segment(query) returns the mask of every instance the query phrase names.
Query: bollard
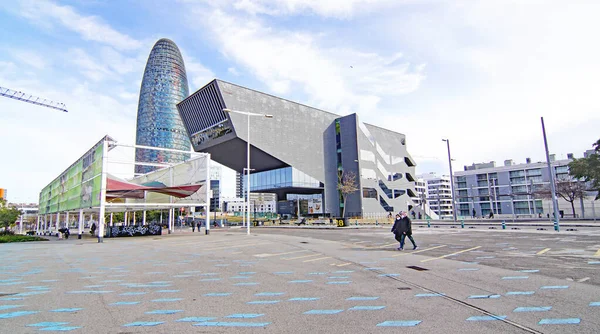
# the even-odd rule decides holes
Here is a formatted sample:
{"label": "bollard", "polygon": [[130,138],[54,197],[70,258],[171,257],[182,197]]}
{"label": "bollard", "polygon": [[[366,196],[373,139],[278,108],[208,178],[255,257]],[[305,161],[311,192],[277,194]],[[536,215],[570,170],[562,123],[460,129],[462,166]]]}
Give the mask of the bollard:
{"label": "bollard", "polygon": [[430,220],[427,220],[427,227],[430,228],[431,227],[430,222]]}
{"label": "bollard", "polygon": [[358,222],[359,221],[355,220],[355,226],[358,226]]}
{"label": "bollard", "polygon": [[505,221],[502,221],[502,229],[506,229],[506,226]]}
{"label": "bollard", "polygon": [[461,220],[461,228],[464,228],[464,220],[465,219]]}
{"label": "bollard", "polygon": [[554,221],[554,230],[557,232],[559,232],[559,226],[558,221]]}
{"label": "bollard", "polygon": [[378,220],[376,220],[376,226],[378,226]]}

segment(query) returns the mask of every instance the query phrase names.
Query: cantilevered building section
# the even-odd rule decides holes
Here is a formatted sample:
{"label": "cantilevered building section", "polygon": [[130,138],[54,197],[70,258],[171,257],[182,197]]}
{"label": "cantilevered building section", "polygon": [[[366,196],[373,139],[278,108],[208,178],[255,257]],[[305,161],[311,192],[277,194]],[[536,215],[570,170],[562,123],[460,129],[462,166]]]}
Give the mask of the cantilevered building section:
{"label": "cantilevered building section", "polygon": [[256,113],[273,115],[273,118],[251,117],[250,123],[251,163],[250,187],[251,192],[276,193],[279,200],[306,196],[312,198],[308,205],[316,203],[309,211],[313,214],[339,216],[344,208],[337,189],[338,172],[354,172],[357,176],[358,191],[347,197],[345,216],[379,216],[398,211],[413,208],[413,199],[417,197],[415,189],[415,163],[406,150],[406,140],[403,134],[360,122],[356,114],[341,116],[219,80],[214,80],[177,105],[180,114],[195,151],[211,153],[212,159],[240,173],[246,168],[247,115],[223,112],[224,108]]}
{"label": "cantilevered building section", "polygon": [[[140,91],[137,119],[136,144],[139,145],[189,151],[190,147],[189,139],[176,107],[177,104],[189,95],[188,85],[184,63],[180,51],[173,41],[166,39],[161,39],[156,42],[150,53],[145,69]],[[176,163],[189,159],[189,155],[182,153],[136,148],[136,162],[143,163]],[[135,173],[148,173],[160,167],[141,164],[135,167]]]}

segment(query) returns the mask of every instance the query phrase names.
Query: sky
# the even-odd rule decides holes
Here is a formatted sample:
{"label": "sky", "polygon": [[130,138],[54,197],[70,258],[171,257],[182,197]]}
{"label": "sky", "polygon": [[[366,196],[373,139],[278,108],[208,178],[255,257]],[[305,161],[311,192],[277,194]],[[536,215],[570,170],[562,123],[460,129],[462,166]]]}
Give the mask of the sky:
{"label": "sky", "polygon": [[[406,134],[408,151],[417,163],[417,173],[448,173],[447,147],[442,138],[450,139],[454,172],[476,162],[513,160],[517,162],[545,160],[540,117],[544,117],[550,152],[563,159],[568,152],[580,157],[600,136],[600,79],[600,46],[598,42],[600,1],[506,0],[471,1],[451,0],[189,0],[167,1],[158,0],[102,1],[1,0],[0,6],[0,87],[21,91],[67,104],[68,114],[0,96],[0,188],[7,188],[10,202],[38,202],[39,191],[73,163],[106,134],[125,144],[134,144],[138,96],[145,63],[153,44],[162,37],[172,39],[182,51],[191,93],[217,78],[342,115],[357,113],[361,121]],[[225,170],[223,196],[233,196],[233,173]]]}

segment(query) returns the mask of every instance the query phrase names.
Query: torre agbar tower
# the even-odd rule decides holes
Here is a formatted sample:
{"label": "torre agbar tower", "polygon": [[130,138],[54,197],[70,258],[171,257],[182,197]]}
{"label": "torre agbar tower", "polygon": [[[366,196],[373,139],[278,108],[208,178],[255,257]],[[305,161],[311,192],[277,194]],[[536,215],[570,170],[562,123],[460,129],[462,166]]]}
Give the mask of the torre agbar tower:
{"label": "torre agbar tower", "polygon": [[[189,151],[191,146],[190,141],[177,109],[175,105],[185,99],[189,94],[187,78],[184,63],[180,51],[173,41],[164,38],[157,41],[151,51],[145,69],[141,85],[137,116],[136,137],[136,144],[139,145]],[[147,163],[174,163],[183,161],[189,158],[188,154],[164,151],[136,148],[136,162]],[[135,165],[135,174],[145,174],[161,167],[146,165]]]}

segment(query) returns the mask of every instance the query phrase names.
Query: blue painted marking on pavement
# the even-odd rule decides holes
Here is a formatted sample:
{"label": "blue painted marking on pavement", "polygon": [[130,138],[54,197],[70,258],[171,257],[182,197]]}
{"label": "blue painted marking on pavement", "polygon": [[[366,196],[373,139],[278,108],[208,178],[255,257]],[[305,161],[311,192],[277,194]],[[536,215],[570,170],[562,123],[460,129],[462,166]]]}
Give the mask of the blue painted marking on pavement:
{"label": "blue painted marking on pavement", "polygon": [[147,314],[173,314],[181,312],[183,312],[183,310],[156,310],[152,311],[144,312]]}
{"label": "blue painted marking on pavement", "polygon": [[477,271],[481,269],[479,268],[461,268],[457,270],[461,271]]}
{"label": "blue painted marking on pavement", "polygon": [[199,276],[211,276],[220,275],[217,273],[204,273]]}
{"label": "blue painted marking on pavement", "polygon": [[569,286],[543,286],[539,289],[565,289],[569,288]]}
{"label": "blue painted marking on pavement", "polygon": [[231,264],[216,264],[215,267],[226,267],[230,265]]}
{"label": "blue painted marking on pavement", "polygon": [[547,319],[543,319],[537,324],[542,325],[551,325],[570,324],[579,324],[581,320],[578,318],[566,318],[562,319],[556,318],[549,318]]}
{"label": "blue painted marking on pavement", "polygon": [[382,277],[396,277],[401,275],[399,274],[389,273],[391,274],[380,274],[377,276]]}
{"label": "blue painted marking on pavement", "polygon": [[119,301],[121,302],[117,302],[109,304],[110,305],[116,306],[123,305],[135,305],[141,303],[137,301]]}
{"label": "blue painted marking on pavement", "polygon": [[219,278],[208,278],[204,279],[199,280],[202,282],[213,281],[218,281],[222,279]]}
{"label": "blue painted marking on pavement", "polygon": [[151,301],[153,302],[173,302],[183,300],[183,298],[162,298],[160,299],[155,299]]}
{"label": "blue painted marking on pavement", "polygon": [[348,309],[351,310],[380,310],[386,307],[387,306],[355,306],[351,308]]}
{"label": "blue painted marking on pavement", "polygon": [[466,319],[468,321],[486,321],[503,320],[507,317],[505,316],[494,316],[486,315],[484,316],[473,316]]}
{"label": "blue painted marking on pavement", "polygon": [[50,288],[46,286],[28,286],[30,287],[25,287],[25,289],[34,290],[40,291],[41,290],[49,290]]}
{"label": "blue painted marking on pavement", "polygon": [[289,301],[313,301],[321,299],[318,297],[294,297],[296,298],[291,298],[287,300]]}
{"label": "blue painted marking on pavement", "polygon": [[422,294],[416,294],[415,297],[440,297],[445,295],[446,294],[432,293],[424,293]]}
{"label": "blue painted marking on pavement", "polygon": [[341,270],[343,271],[338,271],[332,272],[337,274],[342,273],[351,273],[355,271],[352,270]]}
{"label": "blue painted marking on pavement", "polygon": [[201,322],[208,321],[216,319],[215,317],[187,317],[175,321],[178,322]]}
{"label": "blue painted marking on pavement", "polygon": [[153,281],[155,282],[151,282],[148,284],[159,285],[172,283],[172,281]]}
{"label": "blue painted marking on pavement", "polygon": [[238,286],[249,286],[258,285],[261,283],[253,282],[243,282],[239,283],[236,283],[233,285]]}
{"label": "blue painted marking on pavement", "polygon": [[324,272],[312,272],[307,275],[325,275],[328,273]]}
{"label": "blue painted marking on pavement", "polygon": [[328,279],[346,279],[350,277],[348,276],[332,276],[328,277]]}
{"label": "blue painted marking on pavement", "polygon": [[313,282],[313,280],[291,280],[293,281],[288,281],[288,283],[306,283]]}
{"label": "blue painted marking on pavement", "polygon": [[255,296],[278,296],[283,295],[286,293],[284,292],[263,292],[261,293],[256,293]]}
{"label": "blue painted marking on pavement", "polygon": [[514,280],[527,279],[530,277],[528,276],[506,276],[501,278],[503,279],[501,280]]}
{"label": "blue painted marking on pavement", "polygon": [[14,285],[25,284],[29,282],[19,281],[14,281],[16,282],[12,282],[0,283],[0,286],[7,286]]}
{"label": "blue painted marking on pavement", "polygon": [[592,265],[599,264],[600,264],[600,261],[589,261],[588,264]]}
{"label": "blue painted marking on pavement", "polygon": [[0,280],[0,283],[4,283],[9,282],[19,281],[21,279],[17,279],[13,278],[11,279],[4,279]]}
{"label": "blue painted marking on pavement", "polygon": [[286,275],[295,273],[291,271],[290,271],[287,271],[283,272],[275,272],[272,274],[281,275]]}
{"label": "blue painted marking on pavement", "polygon": [[194,275],[186,274],[180,275],[182,274],[178,275],[174,275],[171,277],[178,278],[184,278],[191,277]]}
{"label": "blue painted marking on pavement", "polygon": [[165,323],[163,322],[149,322],[137,321],[139,322],[135,322],[123,325],[123,327],[130,327],[147,326],[154,326],[159,325]]}
{"label": "blue painted marking on pavement", "polygon": [[417,325],[421,323],[421,321],[417,320],[410,320],[406,321],[386,321],[378,324],[375,326],[382,327],[412,327]]}
{"label": "blue painted marking on pavement", "polygon": [[15,308],[23,307],[25,305],[0,305],[0,310],[14,309]]}
{"label": "blue painted marking on pavement", "polygon": [[216,297],[227,296],[231,295],[231,293],[206,293],[208,294],[204,294],[203,296],[212,297]]}
{"label": "blue painted marking on pavement", "polygon": [[53,326],[49,327],[41,328],[40,331],[69,331],[77,329],[82,328],[81,326]]}
{"label": "blue painted marking on pavement", "polygon": [[336,314],[344,311],[345,310],[331,309],[329,310],[312,310],[304,312],[303,314]]}
{"label": "blue painted marking on pavement", "polygon": [[279,300],[265,300],[261,301],[252,301],[246,303],[248,304],[273,304],[278,303],[281,301]]}
{"label": "blue painted marking on pavement", "polygon": [[0,298],[0,300],[5,301],[12,301],[21,300],[25,299],[23,298],[8,297],[4,298]]}
{"label": "blue painted marking on pavement", "polygon": [[96,290],[98,291],[92,290],[79,290],[75,291],[70,291],[66,293],[73,294],[101,294],[110,293],[114,291],[108,291]]}
{"label": "blue painted marking on pavement", "polygon": [[20,297],[36,295],[48,293],[50,291],[48,290],[40,290],[36,291],[32,291],[24,292],[13,295],[13,297]]}
{"label": "blue painted marking on pavement", "polygon": [[101,288],[105,286],[106,285],[90,285],[86,286],[83,287],[87,288]]}
{"label": "blue painted marking on pavement", "polygon": [[495,299],[500,298],[500,295],[494,294],[492,295],[472,295],[467,298],[471,299]]}
{"label": "blue painted marking on pavement", "polygon": [[352,282],[350,281],[330,281],[325,284],[333,284],[338,285],[349,284]]}
{"label": "blue painted marking on pavement", "polygon": [[230,279],[248,279],[252,277],[250,276],[234,276],[230,277]]}
{"label": "blue painted marking on pavement", "polygon": [[62,308],[53,310],[49,311],[51,312],[66,312],[66,313],[79,311],[83,309],[84,308]]}
{"label": "blue painted marking on pavement", "polygon": [[146,294],[148,292],[128,292],[120,294],[121,296],[125,296],[140,295]]}
{"label": "blue painted marking on pavement", "polygon": [[176,293],[180,291],[181,290],[159,290],[155,292],[159,293]]}
{"label": "blue painted marking on pavement", "polygon": [[240,275],[253,275],[257,273],[255,272],[253,272],[247,271],[245,272],[239,272]]}
{"label": "blue painted marking on pavement", "polygon": [[67,322],[42,322],[38,323],[25,325],[28,327],[51,327],[65,325],[69,323]]}
{"label": "blue painted marking on pavement", "polygon": [[600,302],[592,302],[588,305],[591,306],[600,306]]}
{"label": "blue painted marking on pavement", "polygon": [[496,257],[494,256],[484,256],[480,257],[476,257],[476,259],[492,259]]}
{"label": "blue painted marking on pavement", "polygon": [[379,297],[350,297],[345,300],[350,301],[366,301],[375,300],[379,299]]}
{"label": "blue painted marking on pavement", "polygon": [[382,270],[386,268],[383,267],[373,267],[369,268],[365,268],[364,270],[372,271],[373,270]]}
{"label": "blue painted marking on pavement", "polygon": [[121,280],[105,280],[101,282],[108,283],[118,283],[123,281]]}
{"label": "blue painted marking on pavement", "polygon": [[510,291],[512,292],[507,292],[506,295],[532,295],[536,292],[532,291]]}
{"label": "blue painted marking on pavement", "polygon": [[4,319],[17,317],[22,316],[34,314],[39,312],[35,311],[16,311],[18,312],[2,313],[0,315],[0,319]]}
{"label": "blue painted marking on pavement", "polygon": [[530,270],[521,270],[518,272],[531,273],[536,273],[540,271],[536,269],[532,269]]}
{"label": "blue painted marking on pavement", "polygon": [[231,315],[224,317],[227,318],[255,318],[260,317],[265,315],[263,314],[231,314]]}
{"label": "blue painted marking on pavement", "polygon": [[190,274],[201,273],[201,271],[197,270],[193,271],[184,271],[184,274]]}
{"label": "blue painted marking on pavement", "polygon": [[513,310],[513,312],[542,312],[551,310],[553,308],[550,306],[546,306],[542,307],[518,307]]}
{"label": "blue painted marking on pavement", "polygon": [[235,322],[202,322],[200,323],[192,325],[194,326],[215,327],[264,327],[270,324],[270,322],[260,323]]}

